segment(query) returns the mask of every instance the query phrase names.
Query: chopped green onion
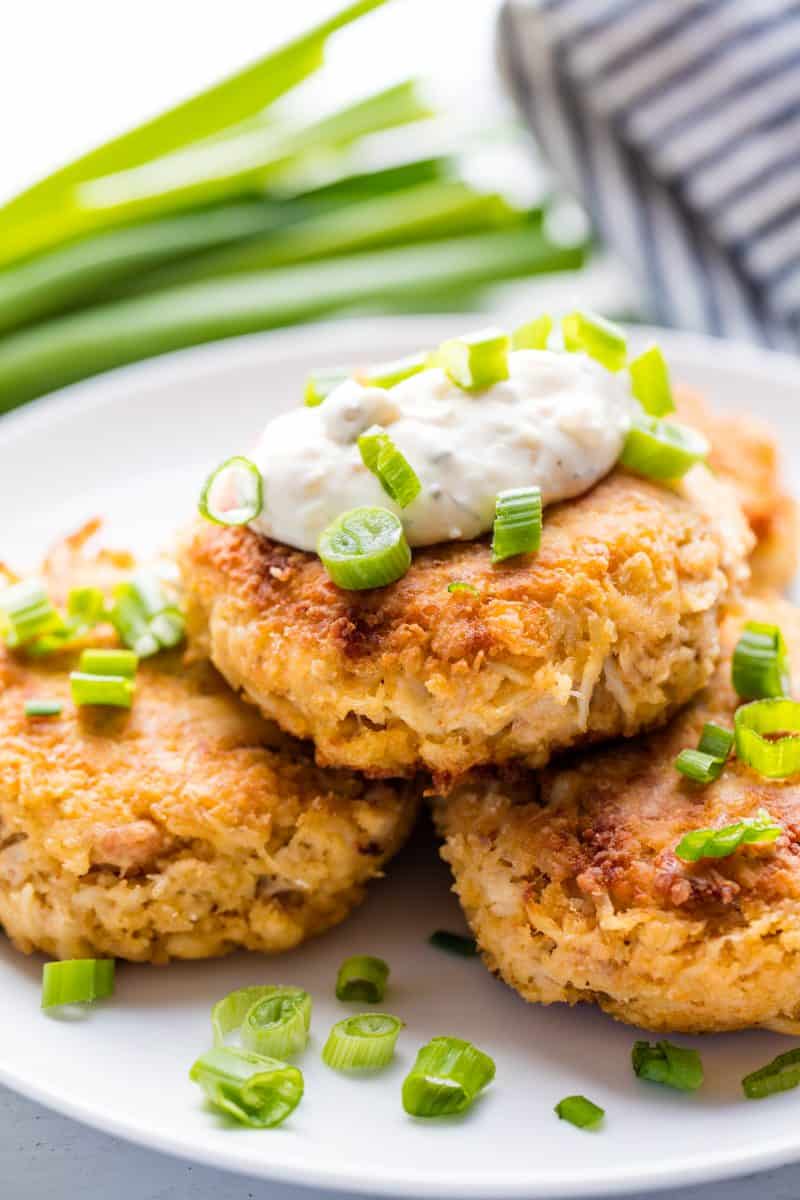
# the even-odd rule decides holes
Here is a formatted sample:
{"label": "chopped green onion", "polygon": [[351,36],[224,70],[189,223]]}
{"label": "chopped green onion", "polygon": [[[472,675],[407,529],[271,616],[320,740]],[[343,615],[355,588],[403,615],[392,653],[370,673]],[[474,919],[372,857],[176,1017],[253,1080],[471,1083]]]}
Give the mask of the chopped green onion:
{"label": "chopped green onion", "polygon": [[304,402],[307,407],[318,407],[334,389],[351,377],[351,373],[344,368],[330,368],[316,371],[309,374],[306,381],[304,393]]}
{"label": "chopped green onion", "polygon": [[212,1010],[211,1019],[215,1046],[223,1045],[227,1035],[234,1031],[238,1033],[245,1049],[270,1057],[284,1059],[301,1052],[306,1047],[310,1025],[312,1003],[309,994],[299,987],[270,985],[257,985],[236,990],[215,1004]]}
{"label": "chopped green onion", "polygon": [[250,460],[242,456],[234,456],[223,463],[209,476],[202,490],[198,507],[202,516],[214,523],[229,526],[245,525],[257,517],[263,509],[263,480],[258,467]]}
{"label": "chopped green onion", "polygon": [[553,327],[553,319],[548,313],[518,327],[512,332],[511,346],[514,351],[523,349],[538,350],[543,350],[547,348],[548,340]]}
{"label": "chopped green onion", "polygon": [[505,490],[497,494],[492,543],[492,561],[495,563],[523,553],[535,553],[540,547],[542,528],[542,505],[541,490],[535,486]]}
{"label": "chopped green onion", "polygon": [[700,1087],[704,1080],[702,1064],[699,1055],[696,1051],[677,1046],[667,1041],[660,1041],[653,1044],[643,1041],[635,1041],[632,1052],[632,1063],[635,1074],[641,1078],[680,1090],[691,1091]]}
{"label": "chopped green onion", "polygon": [[582,1095],[575,1095],[564,1098],[555,1106],[554,1110],[560,1119],[565,1120],[580,1128],[591,1128],[597,1125],[605,1115],[605,1110],[595,1104]]}
{"label": "chopped green onion", "polygon": [[771,698],[752,702],[742,706],[736,712],[734,720],[737,756],[743,762],[767,778],[778,779],[786,778],[800,772],[800,704],[788,698]]}
{"label": "chopped green onion", "polygon": [[464,390],[480,390],[507,379],[509,375],[508,359],[510,339],[507,333],[497,329],[492,328],[447,341],[441,345],[437,353],[437,360],[451,380]]}
{"label": "chopped green onion", "polygon": [[37,579],[27,579],[6,588],[0,594],[0,629],[7,645],[12,648],[24,646],[40,636],[64,628],[64,621],[51,602],[42,582]]}
{"label": "chopped green onion", "polygon": [[709,451],[709,444],[702,434],[686,426],[645,415],[635,420],[626,438],[620,458],[620,464],[633,472],[654,480],[669,480],[681,478],[696,463],[705,459]]}
{"label": "chopped green onion", "polygon": [[379,480],[386,494],[402,508],[407,507],[419,494],[421,490],[420,480],[404,456],[394,444],[389,436],[378,427],[374,427],[358,437],[358,445],[364,464]]}
{"label": "chopped green onion", "polygon": [[783,827],[772,820],[768,812],[762,808],[758,810],[756,817],[742,819],[728,826],[718,829],[700,829],[692,831],[684,836],[675,851],[676,855],[684,861],[695,862],[705,858],[718,858],[727,857],[744,844],[769,843],[774,842],[783,833]]}
{"label": "chopped green onion", "polygon": [[67,597],[67,614],[74,631],[87,631],[102,621],[105,615],[105,598],[100,588],[89,586],[71,588]]}
{"label": "chopped green onion", "polygon": [[652,346],[628,363],[633,394],[638,399],[646,414],[655,417],[662,417],[674,411],[675,407],[667,366],[661,351],[657,346]]}
{"label": "chopped green onion", "polygon": [[136,674],[138,663],[138,659],[135,653],[129,650],[101,649],[86,649],[81,654],[78,670],[82,673],[95,675],[116,676],[121,676],[132,679]]}
{"label": "chopped green onion", "polygon": [[387,1065],[393,1056],[396,1042],[404,1023],[397,1018],[383,1013],[365,1013],[346,1018],[333,1026],[322,1053],[323,1061],[331,1068],[342,1071],[379,1069]]}
{"label": "chopped green onion", "polygon": [[382,959],[367,955],[359,955],[348,958],[339,969],[336,985],[336,996],[338,1000],[349,1002],[378,1003],[383,1000],[390,970],[388,964]]}
{"label": "chopped green onion", "polygon": [[457,1038],[444,1036],[434,1038],[419,1050],[414,1065],[403,1083],[402,1095],[403,1107],[409,1115],[427,1118],[461,1112],[469,1108],[477,1096],[495,1077],[495,1065],[491,1058],[470,1043]]}
{"label": "chopped green onion", "polygon": [[360,590],[385,586],[396,581],[405,574],[411,564],[411,553],[400,521],[391,511],[381,508],[362,507],[345,512],[323,531],[318,541],[318,554],[333,582],[345,590]]}
{"label": "chopped green onion", "polygon": [[427,351],[407,356],[394,361],[369,367],[365,370],[356,372],[355,376],[363,385],[389,389],[408,378],[428,368],[431,364],[431,356]]}
{"label": "chopped green onion", "polygon": [[789,660],[787,648],[781,632],[778,626],[756,622],[747,622],[743,629],[734,651],[732,663],[732,682],[737,693],[742,699],[751,700],[788,695],[790,688]]}
{"label": "chopped green onion", "polygon": [[70,1004],[89,1003],[112,996],[114,989],[115,960],[111,959],[79,959],[45,963],[43,972],[41,1005],[43,1009]]}
{"label": "chopped green onion", "polygon": [[700,784],[707,784],[720,778],[724,767],[724,760],[716,756],[695,749],[684,749],[677,756],[674,764],[677,770],[693,781]]}
{"label": "chopped green onion", "polygon": [[107,706],[131,709],[135,685],[131,679],[123,676],[102,676],[74,671],[69,675],[73,701],[78,706]]}
{"label": "chopped green onion", "polygon": [[624,333],[617,325],[596,314],[583,311],[575,311],[562,318],[562,328],[566,350],[573,352],[583,352],[600,363],[610,371],[615,372],[621,369],[625,364],[627,356],[627,341]]}
{"label": "chopped green onion", "polygon": [[199,1057],[190,1070],[190,1078],[202,1088],[212,1106],[226,1113],[242,1124],[252,1127],[264,1128],[277,1126],[289,1116],[301,1100],[304,1089],[303,1076],[298,1069],[276,1059],[227,1046],[217,1046]]}
{"label": "chopped green onion", "polygon": [[141,658],[150,657],[160,650],[174,647],[182,640],[185,630],[183,617],[168,597],[157,574],[150,571],[141,571],[136,573],[130,581],[117,585],[114,590],[114,604],[109,615],[122,641]]}
{"label": "chopped green onion", "polygon": [[742,1080],[742,1085],[745,1096],[751,1099],[757,1099],[793,1089],[800,1084],[800,1048],[782,1053],[766,1065],[745,1076]]}
{"label": "chopped green onion", "polygon": [[25,715],[31,717],[47,717],[60,715],[63,708],[61,701],[52,699],[31,699],[25,702],[24,711]]}
{"label": "chopped green onion", "polygon": [[697,750],[703,753],[725,760],[733,747],[735,738],[733,732],[712,722],[704,724]]}
{"label": "chopped green onion", "polygon": [[480,594],[477,588],[467,582],[461,581],[454,581],[447,585],[447,592],[452,594],[461,593],[466,593],[475,596]]}
{"label": "chopped green onion", "polygon": [[446,952],[465,957],[470,957],[478,954],[478,948],[475,939],[445,930],[436,930],[428,938],[429,944]]}

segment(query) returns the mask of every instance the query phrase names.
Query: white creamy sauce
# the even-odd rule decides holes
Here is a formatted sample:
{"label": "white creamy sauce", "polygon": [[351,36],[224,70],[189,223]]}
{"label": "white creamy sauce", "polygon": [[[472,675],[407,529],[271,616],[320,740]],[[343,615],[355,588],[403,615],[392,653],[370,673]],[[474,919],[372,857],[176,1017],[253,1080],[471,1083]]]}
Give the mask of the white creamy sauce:
{"label": "white creamy sauce", "polygon": [[[380,506],[395,512],[402,521],[410,546],[422,546],[455,539],[472,539],[492,529],[497,492],[537,484],[547,505],[586,492],[615,465],[638,405],[631,394],[626,373],[614,375],[585,355],[523,350],[509,355],[510,378],[478,393],[461,390],[438,368],[426,370],[387,390],[345,382],[316,407],[302,406],[269,422],[251,456],[264,478],[264,508],[251,525],[255,531],[298,548],[314,552],[320,533],[343,512],[359,506]],[[386,495],[378,479],[362,464],[357,437],[375,425],[385,430],[419,477],[422,492],[403,510]]]}

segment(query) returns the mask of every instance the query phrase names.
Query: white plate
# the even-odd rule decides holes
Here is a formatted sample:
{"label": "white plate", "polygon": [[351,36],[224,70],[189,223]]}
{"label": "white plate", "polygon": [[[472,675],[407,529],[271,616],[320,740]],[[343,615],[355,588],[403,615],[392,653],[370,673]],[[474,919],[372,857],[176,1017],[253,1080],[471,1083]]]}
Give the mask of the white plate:
{"label": "white plate", "polygon": [[[54,1108],[106,1131],[194,1160],[271,1179],[343,1189],[414,1196],[513,1197],[585,1196],[706,1181],[800,1159],[800,1100],[796,1092],[760,1104],[743,1101],[738,1080],[791,1043],[775,1035],[755,1033],[688,1039],[702,1050],[708,1082],[699,1094],[686,1096],[636,1082],[629,1066],[634,1032],[593,1010],[529,1007],[474,960],[453,959],[425,944],[434,927],[462,928],[462,918],[425,827],[360,910],[335,932],[275,961],[247,955],[162,969],[121,966],[116,998],[77,1023],[44,1017],[38,1009],[41,961],[21,958],[0,938],[0,1081]],[[470,323],[454,320],[407,319],[349,323],[234,341],[133,367],[49,398],[0,423],[0,493],[6,518],[0,558],[30,564],[53,537],[94,513],[108,516],[109,540],[155,548],[188,513],[206,468],[243,446],[274,410],[297,402],[307,364],[386,357],[431,343]],[[265,1132],[225,1127],[204,1108],[186,1070],[208,1043],[210,1004],[231,989],[260,981],[296,982],[314,994],[314,1039],[303,1060],[307,1096],[285,1127]],[[328,1027],[342,1012],[331,994],[336,968],[346,954],[376,952],[391,961],[392,981],[385,1006],[406,1020],[396,1063],[380,1078],[354,1081],[325,1069],[318,1055]],[[780,427],[787,460],[800,463],[797,362],[721,343],[662,335],[676,375],[703,388],[721,404],[757,410]],[[487,1050],[497,1061],[497,1082],[464,1118],[427,1124],[406,1118],[400,1106],[399,1086],[419,1044],[435,1033],[461,1034]],[[555,1119],[553,1103],[573,1092],[583,1092],[608,1110],[604,1131],[587,1135]]]}

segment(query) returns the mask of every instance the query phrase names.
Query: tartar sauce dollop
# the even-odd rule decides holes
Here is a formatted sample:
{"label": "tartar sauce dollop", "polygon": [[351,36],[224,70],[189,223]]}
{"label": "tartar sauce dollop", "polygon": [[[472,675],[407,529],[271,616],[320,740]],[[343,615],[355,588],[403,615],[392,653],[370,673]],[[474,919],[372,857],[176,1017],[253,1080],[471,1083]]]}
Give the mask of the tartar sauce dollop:
{"label": "tartar sauce dollop", "polygon": [[[361,506],[381,506],[398,514],[411,547],[476,537],[492,529],[498,491],[538,484],[545,505],[584,493],[609,472],[615,464],[639,406],[631,393],[627,373],[613,374],[585,354],[522,350],[509,354],[509,378],[477,393],[462,390],[439,368],[426,369],[388,390],[345,381],[317,407],[299,407],[270,421],[250,456],[263,476],[264,502],[261,514],[250,523],[253,530],[302,550],[315,551],[320,533],[343,512]],[[356,439],[375,425],[385,430],[419,477],[422,490],[406,509],[397,506],[363,463]]]}

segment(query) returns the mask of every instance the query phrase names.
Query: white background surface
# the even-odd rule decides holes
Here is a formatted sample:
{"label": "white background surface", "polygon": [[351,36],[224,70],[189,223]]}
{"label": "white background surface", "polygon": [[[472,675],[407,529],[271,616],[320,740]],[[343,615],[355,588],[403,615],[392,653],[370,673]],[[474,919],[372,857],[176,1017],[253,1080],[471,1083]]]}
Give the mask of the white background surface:
{"label": "white background surface", "polygon": [[[136,5],[104,0],[4,0],[0,58],[0,199],[71,156],[252,58],[331,8],[327,0],[224,0],[224,4],[184,0],[139,0]],[[193,1200],[232,1200],[285,1198],[290,1190],[186,1164],[124,1145],[51,1113],[0,1088],[0,1194],[10,1200],[101,1200],[160,1200],[192,1194]],[[448,101],[466,127],[489,128],[505,110],[493,87],[488,44],[495,0],[396,0],[393,6],[339,37],[330,54],[327,78],[309,83],[296,103],[313,108],[331,98],[338,102],[414,73],[434,77],[433,98]],[[752,1179],[671,1193],[675,1200],[741,1200],[756,1195],[795,1200],[800,1189],[800,1168],[789,1168]],[[291,1192],[300,1200],[310,1192]]]}

